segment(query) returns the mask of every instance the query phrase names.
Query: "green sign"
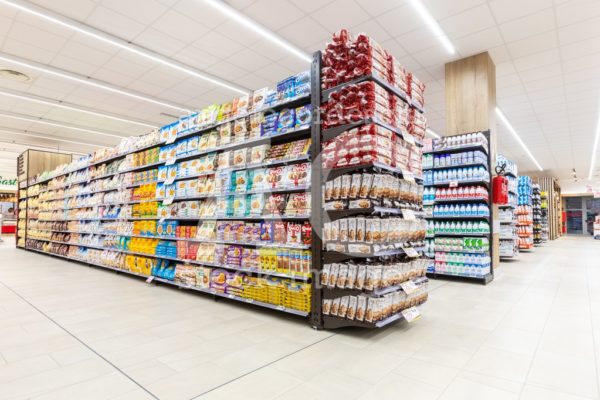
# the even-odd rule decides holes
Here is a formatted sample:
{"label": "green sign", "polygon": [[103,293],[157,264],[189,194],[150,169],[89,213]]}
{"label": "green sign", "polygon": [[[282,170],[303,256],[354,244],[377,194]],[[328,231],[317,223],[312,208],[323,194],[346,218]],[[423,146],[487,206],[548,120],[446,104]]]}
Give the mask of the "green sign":
{"label": "green sign", "polygon": [[17,184],[17,178],[9,179],[11,178],[6,178],[0,175],[0,185],[9,186],[16,186]]}

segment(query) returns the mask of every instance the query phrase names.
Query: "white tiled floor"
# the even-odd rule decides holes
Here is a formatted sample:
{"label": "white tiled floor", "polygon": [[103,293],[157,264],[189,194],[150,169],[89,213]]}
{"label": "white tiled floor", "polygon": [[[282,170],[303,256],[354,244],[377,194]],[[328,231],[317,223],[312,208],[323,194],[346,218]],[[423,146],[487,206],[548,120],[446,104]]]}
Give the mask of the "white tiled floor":
{"label": "white tiled floor", "polygon": [[431,282],[430,301],[422,307],[423,318],[409,325],[401,323],[380,331],[349,330],[330,332],[312,330],[303,320],[159,286],[150,286],[142,280],[17,249],[10,239],[0,245],[0,400],[43,399],[185,400],[196,399],[346,399],[536,400],[570,400],[599,399],[598,376],[600,349],[600,242],[589,239],[566,237],[520,256],[517,262],[503,263],[494,282],[487,286],[440,281]]}

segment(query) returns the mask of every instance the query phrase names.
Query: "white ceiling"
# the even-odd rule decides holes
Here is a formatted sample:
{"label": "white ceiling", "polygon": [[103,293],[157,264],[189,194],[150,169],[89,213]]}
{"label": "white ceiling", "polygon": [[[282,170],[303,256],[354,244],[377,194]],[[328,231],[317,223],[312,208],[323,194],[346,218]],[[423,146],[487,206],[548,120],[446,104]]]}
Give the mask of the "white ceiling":
{"label": "white ceiling", "polygon": [[[426,84],[427,115],[432,128],[441,134],[444,130],[444,64],[449,61],[488,50],[497,66],[497,102],[538,161],[550,173],[562,179],[569,179],[574,167],[579,177],[586,177],[590,165],[592,144],[600,107],[600,0],[422,0],[457,49],[455,56],[449,55],[428,29],[406,0],[230,0],[226,2],[308,53],[321,49],[334,32],[345,26],[353,32],[365,31],[398,58]],[[308,67],[306,63],[222,15],[199,0],[144,0],[142,8],[136,0],[33,0],[37,5],[153,51],[181,63],[251,89],[265,86]],[[168,102],[198,108],[234,97],[235,93],[31,15],[0,4],[0,55],[17,56]],[[177,114],[174,110],[94,88],[26,68],[18,67],[33,78],[32,83],[21,83],[0,79],[0,88],[36,95],[159,125],[169,122],[171,118],[160,113]],[[148,128],[58,108],[0,96],[0,111],[20,114],[121,135],[135,135],[146,132]],[[116,143],[117,139],[0,116],[0,130],[33,131],[40,135],[107,145]],[[504,127],[499,125],[499,151],[517,162],[521,171],[535,171],[534,165]],[[50,146],[58,142],[11,135],[0,131],[0,149],[6,140]],[[60,142],[61,150],[90,151],[95,148]],[[5,62],[0,67],[15,67]]]}

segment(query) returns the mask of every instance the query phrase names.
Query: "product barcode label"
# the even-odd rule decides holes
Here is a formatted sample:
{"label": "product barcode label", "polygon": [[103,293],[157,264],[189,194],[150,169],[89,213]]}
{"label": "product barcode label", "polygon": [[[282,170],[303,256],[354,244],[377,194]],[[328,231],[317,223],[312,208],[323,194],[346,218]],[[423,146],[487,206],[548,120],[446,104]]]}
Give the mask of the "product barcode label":
{"label": "product barcode label", "polygon": [[402,282],[400,285],[402,289],[406,294],[410,294],[414,292],[418,288],[416,284],[411,280],[407,280],[409,281]]}
{"label": "product barcode label", "polygon": [[419,310],[415,307],[411,307],[411,308],[406,309],[401,312],[402,315],[405,319],[409,323],[416,320],[420,318],[420,314]]}

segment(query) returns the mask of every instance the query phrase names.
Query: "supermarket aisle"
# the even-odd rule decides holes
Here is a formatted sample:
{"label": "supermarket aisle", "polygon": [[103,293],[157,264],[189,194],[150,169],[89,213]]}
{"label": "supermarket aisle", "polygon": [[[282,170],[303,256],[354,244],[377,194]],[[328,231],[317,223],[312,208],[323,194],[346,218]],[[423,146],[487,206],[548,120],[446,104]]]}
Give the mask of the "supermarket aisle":
{"label": "supermarket aisle", "polygon": [[400,324],[381,331],[316,332],[297,319],[198,296],[107,271],[15,249],[11,239],[0,246],[0,399],[238,399],[397,399],[400,393],[407,399],[480,399],[598,399],[598,359],[600,348],[600,254],[599,243],[587,238],[564,238],[520,256],[518,262],[504,264],[498,277],[489,287],[433,281],[430,301],[425,305],[424,318],[410,325]]}

